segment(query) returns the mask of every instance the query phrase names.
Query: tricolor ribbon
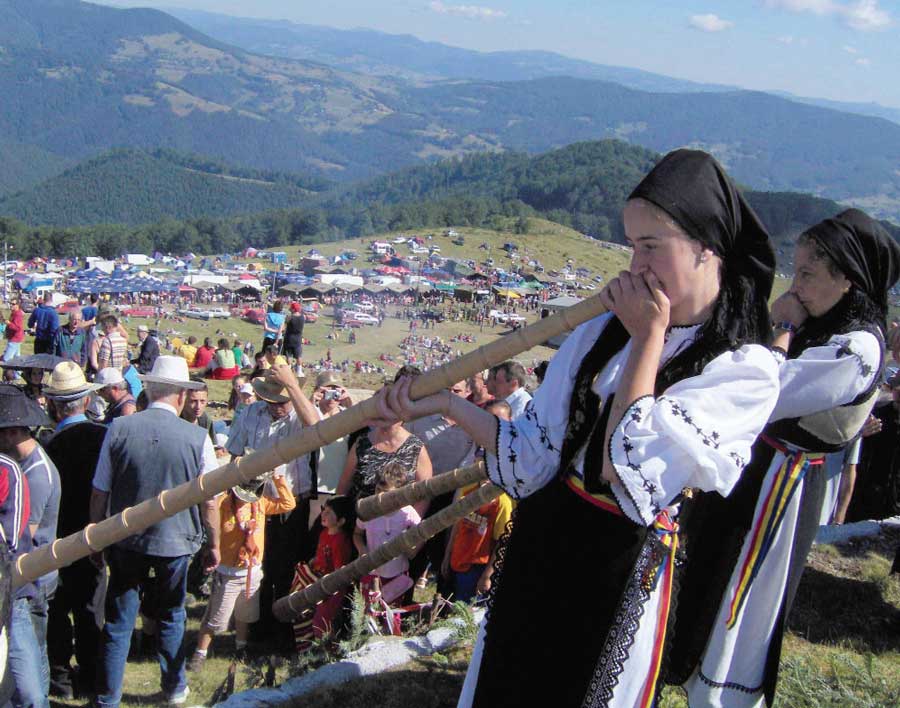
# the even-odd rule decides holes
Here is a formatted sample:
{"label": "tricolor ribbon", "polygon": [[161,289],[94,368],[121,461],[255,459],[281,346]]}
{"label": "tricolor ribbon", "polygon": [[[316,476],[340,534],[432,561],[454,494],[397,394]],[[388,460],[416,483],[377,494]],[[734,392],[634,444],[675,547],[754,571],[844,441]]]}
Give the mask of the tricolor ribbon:
{"label": "tricolor ribbon", "polygon": [[726,625],[729,629],[734,626],[745,602],[750,587],[757,576],[769,551],[792,498],[810,466],[822,465],[825,455],[789,450],[776,441],[764,436],[765,442],[786,456],[774,477],[766,495],[763,507],[756,520],[752,533],[750,545],[745,557],[731,603]]}
{"label": "tricolor ribbon", "polygon": [[653,706],[660,672],[670,609],[675,568],[675,557],[678,546],[678,524],[670,519],[667,512],[663,512],[655,519],[653,529],[659,540],[667,550],[657,568],[652,583],[658,583],[660,597],[656,620],[657,631],[653,646],[650,666],[639,704],[639,708],[649,708]]}

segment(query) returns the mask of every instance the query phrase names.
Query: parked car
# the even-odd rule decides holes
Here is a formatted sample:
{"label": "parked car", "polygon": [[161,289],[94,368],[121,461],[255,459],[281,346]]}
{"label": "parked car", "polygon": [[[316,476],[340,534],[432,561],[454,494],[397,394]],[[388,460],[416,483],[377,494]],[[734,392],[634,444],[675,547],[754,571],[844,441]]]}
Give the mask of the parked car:
{"label": "parked car", "polygon": [[128,317],[151,318],[156,317],[156,309],[152,307],[143,307],[138,306],[134,307],[129,307],[121,310],[121,314]]}

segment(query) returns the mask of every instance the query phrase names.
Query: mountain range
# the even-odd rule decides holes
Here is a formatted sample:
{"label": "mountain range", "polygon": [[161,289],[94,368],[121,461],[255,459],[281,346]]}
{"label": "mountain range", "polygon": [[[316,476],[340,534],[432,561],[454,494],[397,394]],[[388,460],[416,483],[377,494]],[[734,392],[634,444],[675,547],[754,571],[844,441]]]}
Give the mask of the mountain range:
{"label": "mountain range", "polygon": [[[159,7],[212,37],[255,53],[315,61],[352,71],[385,76],[400,76],[411,80],[466,79],[494,81],[518,81],[559,76],[612,82],[641,91],[671,93],[738,91],[739,86],[697,82],[627,67],[605,65],[572,58],[550,51],[508,51],[480,52],[419,39],[410,35],[396,35],[368,29],[347,30],[288,21],[247,18],[189,9]],[[768,92],[794,101],[872,117],[884,118],[900,124],[900,109],[873,103],[846,102],[800,96],[787,92]]]}
{"label": "mountain range", "polygon": [[[439,159],[486,151],[544,152],[579,141],[616,137],[661,153],[686,144],[711,150],[740,181],[755,189],[804,192],[863,205],[878,216],[900,216],[900,126],[887,120],[831,110],[757,92],[722,90],[637,90],[609,80],[546,76],[524,80],[413,78],[368,74],[311,60],[264,56],[214,38],[163,12],[145,9],[122,10],[70,0],[0,0],[0,87],[6,100],[0,106],[0,156],[6,159],[0,194],[13,194],[113,148],[172,149],[262,171],[290,172],[347,184]],[[633,80],[659,81],[636,71]]]}

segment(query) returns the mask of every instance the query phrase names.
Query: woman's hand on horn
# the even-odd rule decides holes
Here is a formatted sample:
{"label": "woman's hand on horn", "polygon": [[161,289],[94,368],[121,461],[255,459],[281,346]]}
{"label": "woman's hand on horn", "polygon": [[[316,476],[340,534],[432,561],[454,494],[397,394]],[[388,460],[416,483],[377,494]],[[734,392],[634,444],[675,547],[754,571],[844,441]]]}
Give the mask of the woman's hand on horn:
{"label": "woman's hand on horn", "polygon": [[606,307],[616,315],[633,339],[638,340],[646,339],[655,333],[663,335],[670,322],[670,303],[655,275],[649,270],[639,274],[634,274],[623,270],[616,279],[611,280],[600,294],[601,300]]}
{"label": "woman's hand on horn", "polygon": [[437,413],[445,413],[448,406],[447,393],[441,393],[429,396],[413,401],[409,394],[412,378],[408,377],[403,377],[392,385],[384,387],[376,396],[376,406],[381,424],[412,420]]}

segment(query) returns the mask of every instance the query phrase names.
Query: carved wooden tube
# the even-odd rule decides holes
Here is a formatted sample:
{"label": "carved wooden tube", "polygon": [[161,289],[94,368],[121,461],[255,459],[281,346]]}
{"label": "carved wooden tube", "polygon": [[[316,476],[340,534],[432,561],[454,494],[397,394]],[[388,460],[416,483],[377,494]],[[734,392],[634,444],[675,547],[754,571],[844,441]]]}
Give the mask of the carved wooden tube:
{"label": "carved wooden tube", "polygon": [[273,613],[280,621],[290,621],[305,609],[312,607],[335,593],[352,584],[385,563],[402,554],[408,553],[479,507],[492,501],[502,494],[502,489],[492,484],[487,484],[382,545],[345,566],[324,576],[319,580],[303,589],[278,599],[273,606]]}
{"label": "carved wooden tube", "polygon": [[[236,462],[224,465],[191,482],[187,482],[162,493],[164,500],[150,499],[88,528],[23,555],[16,562],[13,575],[14,587],[18,587],[56,569],[63,567],[149,527],[163,519],[196,505],[237,484],[251,479],[359,429],[378,414],[375,400],[369,399],[280,441],[272,447],[256,451]],[[443,366],[416,377],[410,388],[410,397],[415,400],[435,393],[557,336],[606,311],[598,297],[594,296],[533,324],[501,337]]]}
{"label": "carved wooden tube", "polygon": [[486,478],[486,473],[483,461],[469,466],[455,469],[424,480],[412,483],[391,491],[372,495],[359,500],[357,504],[357,517],[364,521],[382,516],[408,505],[412,505],[420,501],[431,499]]}

